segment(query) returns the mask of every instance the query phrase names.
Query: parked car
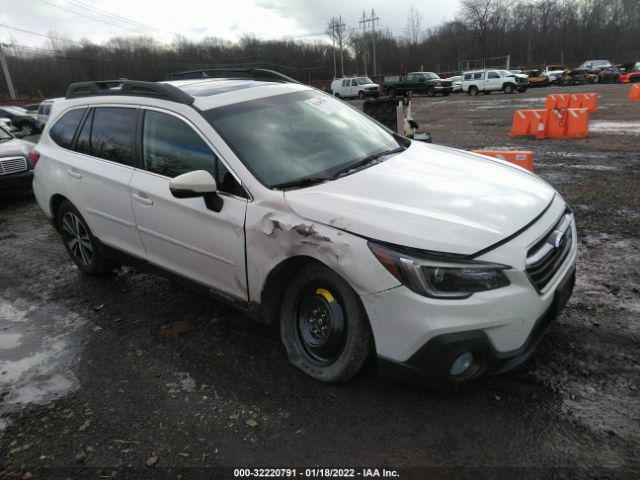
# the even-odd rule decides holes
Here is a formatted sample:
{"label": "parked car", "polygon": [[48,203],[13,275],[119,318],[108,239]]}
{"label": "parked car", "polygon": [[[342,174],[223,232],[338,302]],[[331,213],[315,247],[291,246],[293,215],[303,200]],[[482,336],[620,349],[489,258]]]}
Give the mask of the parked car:
{"label": "parked car", "polygon": [[332,81],[331,90],[334,96],[340,98],[357,98],[364,99],[368,97],[378,98],[380,93],[380,86],[367,77],[352,77],[350,78],[336,79]]}
{"label": "parked car", "polygon": [[550,79],[543,71],[539,70],[527,70],[525,72],[528,77],[528,82],[530,87],[542,87],[547,86],[551,83]]}
{"label": "parked car", "polygon": [[587,60],[580,65],[576,70],[585,70],[593,74],[597,75],[602,68],[606,68],[612,66],[611,62],[607,60]]}
{"label": "parked car", "polygon": [[558,85],[563,86],[569,86],[589,84],[598,83],[598,76],[592,73],[588,70],[566,70],[563,74],[558,81]]}
{"label": "parked car", "polygon": [[25,137],[40,132],[40,128],[37,120],[36,120],[25,110],[19,107],[8,107],[0,106],[0,117],[9,118],[15,128],[21,132]]}
{"label": "parked car", "polygon": [[461,92],[462,90],[462,76],[455,76],[453,77],[447,78],[446,81],[450,81],[453,87],[452,92]]}
{"label": "parked car", "polygon": [[453,90],[452,82],[449,80],[443,80],[436,74],[432,72],[412,72],[401,76],[396,79],[386,79],[383,83],[383,89],[389,97],[394,97],[398,95],[406,96],[409,91],[415,94],[422,93],[432,97],[439,93],[447,97]]}
{"label": "parked car", "polygon": [[0,196],[5,196],[30,191],[33,177],[33,170],[30,158],[30,152],[35,145],[32,143],[21,139],[21,133],[12,134],[4,128],[0,127]]}
{"label": "parked car", "polygon": [[619,83],[619,79],[622,74],[621,70],[616,66],[606,67],[601,69],[598,74],[598,83]]}
{"label": "parked car", "polygon": [[528,87],[527,75],[517,74],[512,73],[506,70],[483,70],[463,72],[462,87],[464,91],[473,96],[478,95],[481,93],[489,94],[495,91],[502,91],[506,94],[510,94],[516,91],[520,92],[524,92]]}
{"label": "parked car", "polygon": [[553,65],[548,65],[542,70],[542,74],[548,77],[550,83],[557,83],[563,73],[567,70],[565,66],[557,64]]}
{"label": "parked car", "polygon": [[6,130],[10,132],[14,131],[15,129],[12,124],[10,119],[8,118],[0,118],[0,128],[4,128]]}
{"label": "parked car", "polygon": [[60,98],[54,98],[52,99],[47,99],[40,103],[37,112],[37,119],[41,126],[45,125],[48,119],[50,113],[51,107],[56,101],[60,100]]}
{"label": "parked car", "polygon": [[619,68],[621,68],[622,73],[619,78],[620,83],[633,83],[640,82],[640,62],[633,62],[625,64],[619,65]]}
{"label": "parked car", "polygon": [[153,267],[185,280],[265,323],[278,325],[290,362],[312,377],[325,382],[344,382],[356,375],[371,356],[378,356],[380,373],[400,375],[402,371],[432,382],[458,382],[514,368],[526,360],[570,295],[574,284],[577,243],[574,215],[559,193],[540,178],[519,167],[500,160],[412,140],[390,132],[363,113],[326,94],[274,72],[255,69],[250,71],[255,84],[247,96],[247,78],[239,74],[188,82],[90,82],[70,85],[65,99],[53,105],[50,119],[31,158],[35,161],[34,191],[40,207],[59,233],[70,258],[83,273],[95,275],[111,271],[115,259]]}

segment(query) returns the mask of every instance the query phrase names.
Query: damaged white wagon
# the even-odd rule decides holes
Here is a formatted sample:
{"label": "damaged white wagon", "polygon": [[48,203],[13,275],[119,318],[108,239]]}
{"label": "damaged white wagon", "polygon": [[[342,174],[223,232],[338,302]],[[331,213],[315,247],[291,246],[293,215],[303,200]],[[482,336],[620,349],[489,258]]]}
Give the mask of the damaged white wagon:
{"label": "damaged white wagon", "polygon": [[344,382],[357,374],[368,360],[377,359],[380,373],[435,383],[456,382],[513,369],[527,359],[571,294],[574,285],[577,242],[573,212],[557,192],[537,176],[509,163],[443,147],[428,145],[398,136],[343,102],[270,70],[182,72],[166,82],[115,81],[71,84],[65,99],[55,103],[44,132],[30,159],[35,165],[34,189],[37,201],[60,235],[73,262],[86,274],[105,274],[123,261],[146,266],[184,280],[264,322],[278,326],[290,361],[308,375],[325,382]]}

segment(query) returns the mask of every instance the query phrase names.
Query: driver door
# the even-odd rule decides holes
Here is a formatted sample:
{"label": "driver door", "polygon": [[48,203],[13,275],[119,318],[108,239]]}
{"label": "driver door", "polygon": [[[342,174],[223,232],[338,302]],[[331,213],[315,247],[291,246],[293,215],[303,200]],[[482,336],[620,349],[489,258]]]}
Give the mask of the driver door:
{"label": "driver door", "polygon": [[[238,181],[195,129],[184,120],[171,114],[146,109],[142,131],[142,169],[136,169],[130,183],[131,198],[137,229],[145,249],[148,262],[239,300],[247,301],[244,224],[247,205],[247,195]],[[173,177],[195,170],[206,170],[216,179],[218,194],[224,202],[220,211],[209,210],[202,197],[192,198],[175,198],[170,191],[169,182]]]}

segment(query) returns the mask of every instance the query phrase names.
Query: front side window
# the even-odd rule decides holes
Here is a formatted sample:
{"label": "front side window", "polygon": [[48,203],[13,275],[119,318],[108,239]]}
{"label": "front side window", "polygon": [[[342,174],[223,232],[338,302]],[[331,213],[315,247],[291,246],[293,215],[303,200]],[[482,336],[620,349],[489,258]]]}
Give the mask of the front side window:
{"label": "front side window", "polygon": [[142,148],[144,168],[149,171],[172,178],[196,170],[206,170],[213,176],[220,191],[234,194],[240,196],[245,196],[243,189],[237,181],[202,138],[191,127],[181,120],[171,115],[153,111],[145,111]]}
{"label": "front side window", "polygon": [[470,80],[472,79],[472,75],[470,74],[465,74],[464,76],[464,80]]}
{"label": "front side window", "polygon": [[354,78],[351,83],[351,86],[357,86],[358,84],[356,80]]}
{"label": "front side window", "polygon": [[311,90],[300,91],[252,100],[216,108],[203,112],[203,116],[219,133],[258,180],[269,188],[302,179],[333,174],[372,155],[395,149],[400,145],[393,135],[363,114],[330,96]]}
{"label": "front side window", "polygon": [[93,117],[93,122],[91,130],[91,155],[127,165],[132,165],[134,160],[133,152],[136,127],[138,113],[137,109],[117,107],[100,107],[95,109]]}
{"label": "front side window", "polygon": [[500,75],[498,73],[494,72],[489,72],[488,74],[488,78],[493,79],[500,78]]}
{"label": "front side window", "polygon": [[86,108],[81,108],[72,110],[66,113],[59,118],[51,129],[49,133],[50,138],[58,145],[67,149],[71,148],[75,133],[86,111]]}

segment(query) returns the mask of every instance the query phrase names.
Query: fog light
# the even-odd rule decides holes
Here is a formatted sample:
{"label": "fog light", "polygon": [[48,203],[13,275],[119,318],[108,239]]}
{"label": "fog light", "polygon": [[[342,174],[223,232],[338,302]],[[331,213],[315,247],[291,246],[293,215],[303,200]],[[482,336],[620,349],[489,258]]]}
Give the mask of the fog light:
{"label": "fog light", "polygon": [[450,370],[450,376],[456,376],[462,374],[470,368],[473,362],[473,355],[469,350],[456,358],[452,364]]}

